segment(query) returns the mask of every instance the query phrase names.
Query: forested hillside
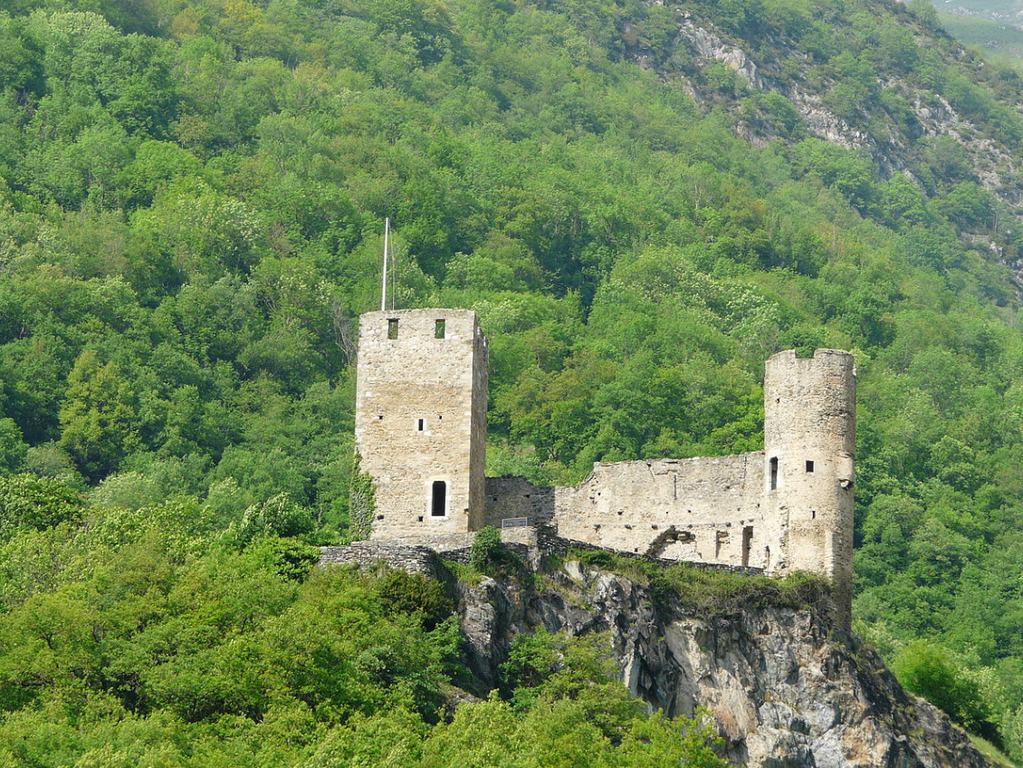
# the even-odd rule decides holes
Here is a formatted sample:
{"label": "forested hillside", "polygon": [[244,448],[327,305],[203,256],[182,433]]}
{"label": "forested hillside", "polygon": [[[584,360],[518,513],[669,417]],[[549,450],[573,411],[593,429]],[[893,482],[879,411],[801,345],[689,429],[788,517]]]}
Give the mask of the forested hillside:
{"label": "forested hillside", "polygon": [[[378,301],[383,217],[395,222],[399,305],[474,308],[492,344],[489,474],[523,474],[536,481],[577,482],[596,460],[734,453],[761,447],[763,359],[781,348],[827,346],[853,350],[860,368],[856,624],[906,680],[967,725],[1023,756],[1023,343],[1017,275],[1023,80],[971,57],[940,29],[929,6],[870,0],[448,0],[8,0],[0,14],[0,709],[0,757],[13,765],[65,765],[117,738],[152,745],[152,755],[84,758],[81,765],[178,765],[188,727],[202,730],[193,764],[282,765],[313,753],[329,728],[398,729],[423,739],[445,671],[443,637],[415,651],[433,656],[382,660],[406,625],[384,621],[373,588],[350,576],[304,582],[309,545],[346,539],[352,466],[353,343],[357,316]],[[323,617],[345,612],[377,634],[327,641],[314,631]],[[299,681],[275,662],[295,652],[320,656]],[[351,663],[352,677],[319,678],[327,658]],[[400,688],[403,715],[375,721]],[[258,656],[258,680],[235,675]],[[66,730],[28,739],[43,722]]]}

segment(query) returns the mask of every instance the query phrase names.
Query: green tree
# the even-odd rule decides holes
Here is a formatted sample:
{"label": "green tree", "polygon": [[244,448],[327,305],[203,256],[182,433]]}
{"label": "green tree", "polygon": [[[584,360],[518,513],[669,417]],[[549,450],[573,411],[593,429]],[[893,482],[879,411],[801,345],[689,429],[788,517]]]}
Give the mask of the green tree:
{"label": "green tree", "polygon": [[138,429],[138,415],[135,408],[136,396],[129,382],[123,377],[119,366],[112,361],[103,364],[96,349],[86,349],[79,356],[68,378],[67,397],[59,412],[62,431],[60,443],[74,458],[80,470],[88,477],[95,480],[115,470],[122,459],[140,444]]}
{"label": "green tree", "polygon": [[75,521],[82,516],[84,506],[80,493],[61,481],[24,474],[0,477],[0,541],[7,541],[18,531],[24,529],[45,529],[66,521]]}
{"label": "green tree", "polygon": [[28,447],[23,440],[23,435],[15,422],[9,418],[0,418],[0,473],[16,471],[22,466],[28,451]]}
{"label": "green tree", "polygon": [[900,651],[893,662],[893,669],[901,682],[911,691],[927,699],[950,715],[955,720],[964,726],[975,731],[989,721],[990,713],[988,703],[984,701],[975,683],[966,676],[942,646],[921,640],[909,644]]}

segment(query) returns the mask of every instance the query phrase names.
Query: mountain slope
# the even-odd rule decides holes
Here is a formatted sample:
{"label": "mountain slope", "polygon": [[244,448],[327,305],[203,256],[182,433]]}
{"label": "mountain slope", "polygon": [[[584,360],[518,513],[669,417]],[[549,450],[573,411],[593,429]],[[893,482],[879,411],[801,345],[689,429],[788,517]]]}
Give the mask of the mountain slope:
{"label": "mountain slope", "polygon": [[492,342],[489,472],[523,474],[539,482],[575,482],[596,460],[743,452],[760,447],[762,360],[783,347],[839,347],[858,355],[860,390],[856,616],[884,656],[909,664],[923,640],[959,685],[951,714],[1020,750],[1023,693],[1020,576],[1023,338],[1019,331],[1017,181],[1022,133],[1019,77],[978,61],[942,32],[920,4],[784,1],[659,3],[597,1],[263,0],[18,0],[0,14],[0,464],[10,486],[4,549],[7,612],[28,598],[10,583],[57,566],[34,538],[55,519],[28,514],[36,477],[49,478],[102,509],[153,510],[175,498],[208,512],[215,528],[282,533],[322,544],[348,535],[354,318],[377,303],[382,220],[389,215],[396,226],[398,305],[473,307]]}

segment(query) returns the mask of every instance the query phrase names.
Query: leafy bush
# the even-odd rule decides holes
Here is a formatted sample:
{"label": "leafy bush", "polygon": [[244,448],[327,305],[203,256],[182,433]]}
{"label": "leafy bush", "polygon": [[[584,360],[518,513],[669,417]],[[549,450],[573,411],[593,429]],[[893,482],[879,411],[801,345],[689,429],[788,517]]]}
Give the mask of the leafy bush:
{"label": "leafy bush", "polygon": [[475,533],[469,556],[469,564],[478,571],[484,572],[496,566],[507,559],[507,551],[501,540],[500,531],[492,526],[485,526]]}
{"label": "leafy bush", "polygon": [[401,570],[388,569],[375,581],[374,590],[389,612],[400,613],[419,617],[426,630],[431,630],[453,612],[455,605],[441,582],[426,577],[421,574],[411,574]]}
{"label": "leafy bush", "polygon": [[249,507],[243,515],[238,531],[239,539],[243,544],[258,536],[275,536],[282,537],[299,536],[313,530],[314,522],[308,510],[292,501],[287,494],[280,494],[263,503]]}
{"label": "leafy bush", "polygon": [[82,497],[75,489],[58,480],[23,474],[0,478],[0,542],[9,539],[16,531],[28,528],[40,530],[53,526],[61,522],[80,519],[84,507]]}
{"label": "leafy bush", "polygon": [[287,539],[274,536],[262,536],[253,540],[245,549],[245,556],[262,568],[291,580],[300,581],[305,579],[320,557],[319,548],[291,539]]}
{"label": "leafy bush", "polygon": [[989,738],[999,738],[991,719],[990,704],[982,696],[977,684],[967,677],[948,652],[941,646],[925,640],[920,640],[908,644],[896,655],[892,667],[901,683],[910,691],[926,699],[944,711],[954,720],[968,729]]}

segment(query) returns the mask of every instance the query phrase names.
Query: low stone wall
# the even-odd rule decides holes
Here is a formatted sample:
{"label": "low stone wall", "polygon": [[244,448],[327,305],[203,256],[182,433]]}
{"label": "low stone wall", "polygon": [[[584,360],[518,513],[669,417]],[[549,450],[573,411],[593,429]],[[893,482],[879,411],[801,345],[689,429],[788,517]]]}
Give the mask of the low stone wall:
{"label": "low stone wall", "polygon": [[537,527],[530,525],[526,525],[500,529],[501,541],[507,545],[515,544],[522,545],[529,547],[536,547],[538,542],[537,533]]}
{"label": "low stone wall", "polygon": [[383,539],[373,539],[372,542],[390,546],[417,547],[426,547],[436,552],[470,547],[475,537],[475,532],[456,532],[454,533],[443,533],[390,537]]}
{"label": "low stone wall", "polygon": [[[469,564],[471,548],[465,548],[439,552],[438,556],[444,560],[462,564]],[[526,545],[517,543],[505,543],[506,548],[518,556],[525,562],[533,563],[535,561],[529,555],[536,550]]]}
{"label": "low stone wall", "polygon": [[[437,536],[431,544],[410,544],[402,540],[370,541],[354,542],[346,546],[320,548],[321,554],[319,565],[342,564],[371,567],[381,564],[412,573],[420,573],[431,578],[439,578],[442,573],[441,559],[464,564],[469,564],[472,539],[475,533]],[[751,575],[762,575],[765,569],[648,556],[561,537],[548,526],[525,526],[501,530],[502,540],[506,547],[535,568],[544,557],[564,554],[571,550],[607,552],[625,558],[640,559],[665,565],[684,564],[704,570],[723,571]]]}
{"label": "low stone wall", "polygon": [[764,575],[764,568],[747,567],[698,561],[690,561],[648,556],[570,539],[559,536],[546,526],[537,529],[537,548],[545,555],[562,554],[570,550],[604,552],[625,558],[654,562],[665,566],[681,564],[704,570],[729,572],[746,575]]}
{"label": "low stone wall", "polygon": [[409,546],[387,542],[363,541],[337,547],[321,547],[320,566],[335,564],[355,565],[361,567],[373,567],[382,563],[392,568],[406,571],[410,573],[419,573],[430,578],[437,578],[439,574],[438,554],[432,549],[425,546]]}

